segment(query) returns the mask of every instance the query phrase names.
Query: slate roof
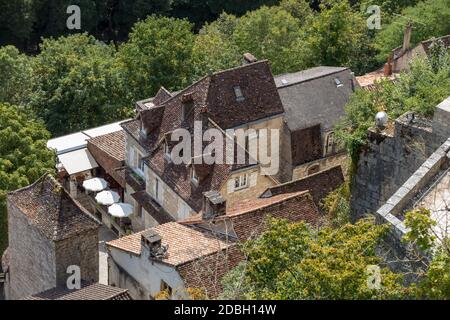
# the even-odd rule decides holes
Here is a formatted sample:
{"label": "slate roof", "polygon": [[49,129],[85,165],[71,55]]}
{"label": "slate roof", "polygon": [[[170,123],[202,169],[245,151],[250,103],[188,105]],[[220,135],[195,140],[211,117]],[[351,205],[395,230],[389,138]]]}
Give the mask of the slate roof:
{"label": "slate roof", "polygon": [[89,284],[83,283],[80,290],[70,290],[65,287],[61,288],[56,288],[45,291],[25,298],[22,300],[132,300],[131,296],[129,295],[128,290],[116,287],[109,286],[98,283]]}
{"label": "slate roof", "polygon": [[[318,124],[322,124],[322,129],[327,130],[332,129],[337,123],[341,117],[345,116],[344,107],[357,84],[349,68],[320,66],[294,73],[284,74],[275,77],[275,81],[285,112],[285,118],[290,130],[294,131],[310,127]],[[336,86],[335,79],[339,79],[342,84],[341,88]]]}
{"label": "slate roof", "polygon": [[57,181],[51,175],[45,175],[31,185],[8,194],[8,202],[19,209],[28,219],[30,223],[36,227],[45,236],[49,239],[56,241],[66,239],[86,231],[98,229],[101,224],[75,200],[71,197]]}
{"label": "slate roof", "polygon": [[205,256],[209,255],[227,248],[232,244],[201,230],[180,224],[176,222],[169,222],[134,234],[117,239],[107,243],[107,246],[125,251],[137,255],[141,255],[141,234],[150,230],[158,234],[162,240],[162,245],[168,245],[168,252],[167,256],[159,260],[163,263],[174,266],[178,266]]}

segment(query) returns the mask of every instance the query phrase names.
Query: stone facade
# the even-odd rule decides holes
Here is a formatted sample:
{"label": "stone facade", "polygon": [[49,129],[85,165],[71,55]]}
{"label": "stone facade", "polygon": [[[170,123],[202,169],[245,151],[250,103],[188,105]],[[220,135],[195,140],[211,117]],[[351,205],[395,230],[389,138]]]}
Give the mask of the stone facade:
{"label": "stone facade", "polygon": [[407,113],[395,120],[393,124],[389,124],[385,130],[381,131],[376,128],[369,129],[368,137],[369,143],[361,153],[353,183],[351,204],[353,221],[359,219],[367,213],[375,213],[421,166],[450,136],[450,96],[436,107],[436,111],[432,120],[421,119],[416,117],[411,113]]}

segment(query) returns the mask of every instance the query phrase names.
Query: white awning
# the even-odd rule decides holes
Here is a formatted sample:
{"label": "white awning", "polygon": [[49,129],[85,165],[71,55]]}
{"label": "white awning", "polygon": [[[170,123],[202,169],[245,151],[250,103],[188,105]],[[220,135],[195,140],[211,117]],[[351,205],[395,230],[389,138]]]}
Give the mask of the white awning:
{"label": "white awning", "polygon": [[71,152],[66,153],[58,156],[59,161],[63,166],[69,175],[72,175],[81,172],[93,169],[98,167],[97,163],[89,151],[85,147],[85,149],[78,150]]}
{"label": "white awning", "polygon": [[105,191],[103,191],[97,194],[95,198],[98,203],[104,205],[111,205],[119,201],[120,200],[120,196],[117,192],[109,190]]}
{"label": "white awning", "polygon": [[125,203],[116,203],[108,207],[108,213],[113,216],[118,218],[122,218],[129,217],[133,212],[133,206],[129,204]]}
{"label": "white awning", "polygon": [[81,149],[86,148],[89,137],[85,134],[81,132],[80,132],[52,139],[47,142],[47,148],[56,150],[58,156],[59,155]]}

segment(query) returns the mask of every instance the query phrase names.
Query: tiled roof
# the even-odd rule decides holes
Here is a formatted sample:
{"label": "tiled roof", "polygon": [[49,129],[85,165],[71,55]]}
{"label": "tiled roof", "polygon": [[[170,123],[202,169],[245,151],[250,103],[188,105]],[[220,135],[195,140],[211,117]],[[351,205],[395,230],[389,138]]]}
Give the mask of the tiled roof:
{"label": "tiled roof", "polygon": [[141,234],[146,231],[151,230],[157,233],[162,239],[162,245],[168,245],[168,255],[159,261],[170,265],[177,266],[217,252],[229,247],[233,243],[229,243],[210,234],[197,229],[182,225],[176,222],[169,222],[141,232],[117,239],[107,243],[107,246],[129,252],[139,256],[141,252]]}
{"label": "tiled roof", "polygon": [[367,74],[360,76],[356,77],[356,79],[361,87],[362,88],[369,90],[373,89],[372,88],[375,84],[383,79],[391,80],[392,81],[396,79],[397,78],[397,74],[393,74],[389,76],[385,76],[383,70],[381,69],[382,70],[377,70]]}
{"label": "tiled roof", "polygon": [[231,236],[237,237],[238,240],[244,241],[252,237],[258,236],[265,228],[266,218],[270,216],[275,218],[286,219],[293,222],[304,221],[314,225],[318,223],[323,216],[318,210],[312,198],[311,194],[307,191],[302,191],[290,193],[280,194],[265,198],[249,199],[240,201],[228,208],[226,214],[210,220],[203,220],[201,213],[179,222],[188,225],[199,225],[214,230],[219,221],[228,221],[232,223],[227,225]]}
{"label": "tiled roof", "polygon": [[88,144],[92,144],[100,149],[110,156],[120,161],[125,161],[125,132],[122,130],[118,131],[99,136],[88,140]]}
{"label": "tiled roof", "polygon": [[130,195],[137,201],[137,203],[143,207],[159,224],[163,224],[169,222],[176,221],[171,215],[164,211],[164,209],[156,203],[150,195],[144,190],[137,192]]}
{"label": "tiled roof", "polygon": [[262,195],[262,197],[270,197],[281,194],[309,190],[318,208],[320,208],[321,201],[331,192],[344,183],[344,178],[341,166],[339,165],[334,167],[303,178],[268,188]]}
{"label": "tiled roof", "polygon": [[98,283],[91,284],[83,284],[79,290],[70,290],[66,288],[56,288],[45,291],[25,298],[22,300],[132,300],[131,296],[129,295],[128,290],[116,287],[109,286]]}
{"label": "tiled roof", "polygon": [[438,40],[442,41],[444,45],[448,48],[450,48],[450,35],[445,35],[447,36],[441,36],[443,37],[429,39],[425,41],[422,41],[421,43],[424,48],[425,52],[428,54],[430,54],[429,49],[431,45],[433,42]]}
{"label": "tiled roof", "polygon": [[8,198],[9,203],[16,207],[27,217],[31,224],[41,231],[44,236],[55,241],[66,239],[85,231],[99,229],[100,223],[95,218],[73,199],[55,179],[49,175],[45,175],[31,185],[22,189],[9,193]]}

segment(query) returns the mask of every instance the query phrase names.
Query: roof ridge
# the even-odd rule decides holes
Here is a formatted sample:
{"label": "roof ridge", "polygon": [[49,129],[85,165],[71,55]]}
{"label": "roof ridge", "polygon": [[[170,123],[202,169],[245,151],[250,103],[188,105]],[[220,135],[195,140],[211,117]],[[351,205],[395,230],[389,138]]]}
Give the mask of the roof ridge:
{"label": "roof ridge", "polygon": [[[279,86],[277,86],[277,89],[280,89],[292,86],[298,84],[307,82],[319,79],[333,75],[351,69],[348,67],[338,67],[343,69],[333,71],[333,72],[328,73],[311,77],[306,79],[297,81],[283,85]],[[297,72],[296,73],[302,72],[314,69],[315,68],[319,68],[321,67],[315,67],[313,68],[307,69]],[[282,76],[285,75],[292,74],[294,73],[286,73],[275,77],[277,77],[277,78]],[[323,67],[327,67],[329,66],[325,66]]]}
{"label": "roof ridge", "polygon": [[40,177],[37,180],[30,184],[24,187],[8,192],[7,195],[13,195],[29,189],[30,189],[35,186],[40,182],[44,180],[49,175],[56,181],[53,176],[51,176],[51,171],[47,171]]}

